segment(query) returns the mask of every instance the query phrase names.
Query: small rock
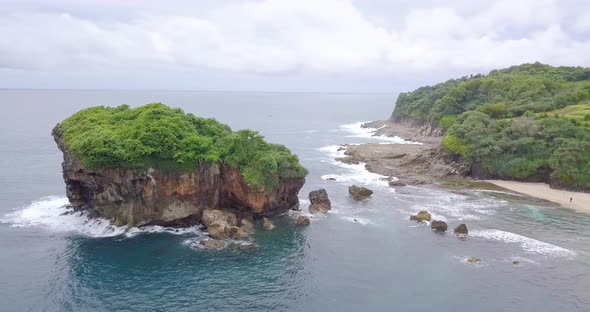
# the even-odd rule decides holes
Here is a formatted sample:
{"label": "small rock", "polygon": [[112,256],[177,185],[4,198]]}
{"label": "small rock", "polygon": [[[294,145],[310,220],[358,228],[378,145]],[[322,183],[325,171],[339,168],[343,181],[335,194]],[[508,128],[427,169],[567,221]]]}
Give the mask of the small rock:
{"label": "small rock", "polygon": [[406,186],[407,184],[399,180],[395,180],[397,181],[389,181],[388,184],[390,187],[393,187]]}
{"label": "small rock", "polygon": [[208,249],[221,249],[225,247],[225,242],[221,240],[213,239],[209,239],[205,240],[201,240],[199,243],[199,244]]}
{"label": "small rock", "polygon": [[470,263],[476,263],[481,261],[480,259],[472,256],[469,257],[465,260]]}
{"label": "small rock", "polygon": [[245,227],[241,226],[243,227],[232,226],[230,230],[230,235],[232,239],[241,240],[242,240],[248,237],[248,231]]}
{"label": "small rock", "polygon": [[226,223],[223,222],[219,223],[215,223],[207,227],[207,230],[210,236],[215,239],[228,239],[231,235],[231,227]]}
{"label": "small rock", "polygon": [[342,146],[338,148],[337,151],[345,151],[346,149],[346,148]]}
{"label": "small rock", "polygon": [[238,247],[240,250],[249,252],[253,252],[257,250],[258,246],[256,243],[251,242],[248,242],[240,244],[239,243]]}
{"label": "small rock", "polygon": [[245,218],[240,221],[240,227],[249,232],[254,228],[254,223],[248,219]]}
{"label": "small rock", "polygon": [[443,221],[439,221],[435,220],[436,221],[432,221],[431,226],[432,229],[439,232],[445,232],[447,229],[447,223]]}
{"label": "small rock", "polygon": [[430,221],[431,219],[431,215],[429,212],[425,211],[421,211],[414,215],[410,216],[410,220],[419,222],[426,221]]}
{"label": "small rock", "polygon": [[336,181],[336,178],[330,177],[332,178],[328,178],[325,180],[330,181]]}
{"label": "small rock", "polygon": [[461,224],[454,229],[454,233],[460,235],[466,235],[468,234],[468,230],[466,224]]}
{"label": "small rock", "polygon": [[309,212],[313,214],[322,213],[327,213],[331,208],[331,203],[328,196],[326,189],[319,189],[309,193],[309,197],[310,203]]}
{"label": "small rock", "polygon": [[517,261],[513,261],[512,263],[513,265],[517,265],[521,262]]}
{"label": "small rock", "polygon": [[310,220],[309,217],[305,216],[299,216],[296,223],[297,226],[308,226],[310,224]]}
{"label": "small rock", "polygon": [[271,230],[275,227],[273,223],[267,218],[265,217],[263,217],[263,221],[262,225],[265,230]]}
{"label": "small rock", "polygon": [[373,194],[373,191],[364,187],[360,187],[355,185],[353,185],[349,187],[349,193],[355,200],[359,201],[365,199],[369,197]]}

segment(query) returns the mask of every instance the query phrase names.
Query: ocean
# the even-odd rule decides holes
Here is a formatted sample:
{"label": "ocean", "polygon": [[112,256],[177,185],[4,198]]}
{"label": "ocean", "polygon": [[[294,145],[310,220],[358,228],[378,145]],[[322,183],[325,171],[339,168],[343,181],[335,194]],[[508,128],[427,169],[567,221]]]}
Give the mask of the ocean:
{"label": "ocean", "polygon": [[[360,129],[361,122],[387,118],[393,109],[396,94],[346,94],[150,91],[0,90],[0,245],[0,311],[433,311],[590,311],[590,215],[562,208],[549,202],[499,191],[469,189],[452,191],[430,186],[391,188],[376,174],[369,173],[362,165],[346,165],[333,160],[340,155],[338,145],[364,143],[409,144],[401,138],[373,137],[370,129]],[[49,133],[56,124],[82,108],[99,105],[138,105],[159,101],[203,117],[213,117],[235,129],[250,128],[261,132],[269,141],[284,144],[297,154],[310,173],[300,194],[301,208],[307,212],[307,194],[314,189],[327,188],[333,207],[328,215],[312,217],[311,226],[304,228],[295,227],[292,213],[273,218],[277,228],[271,231],[257,230],[252,239],[260,246],[255,250],[245,250],[235,243],[220,251],[202,250],[196,242],[205,235],[196,227],[184,229],[153,227],[129,229],[115,226],[104,220],[89,220],[78,214],[66,214],[65,186],[61,176],[62,156]],[[408,216],[420,210],[429,210],[435,219],[447,221],[451,229],[460,223],[466,223],[471,233],[462,240],[451,233],[436,234],[427,225],[410,222]],[[367,186],[376,192],[370,200],[358,203],[348,198],[347,187],[354,184]],[[466,262],[471,255],[482,260],[477,263]]]}

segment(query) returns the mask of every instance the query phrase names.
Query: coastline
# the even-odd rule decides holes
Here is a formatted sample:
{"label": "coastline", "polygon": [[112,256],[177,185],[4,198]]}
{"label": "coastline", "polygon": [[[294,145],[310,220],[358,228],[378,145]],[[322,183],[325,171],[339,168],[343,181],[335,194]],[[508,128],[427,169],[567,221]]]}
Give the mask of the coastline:
{"label": "coastline", "polygon": [[[555,189],[550,188],[548,184],[544,183],[522,182],[502,180],[484,180],[484,181],[515,192],[547,200],[559,204],[563,207],[573,209],[580,212],[590,213],[590,193],[575,192]],[[569,198],[573,199],[571,203]]]}

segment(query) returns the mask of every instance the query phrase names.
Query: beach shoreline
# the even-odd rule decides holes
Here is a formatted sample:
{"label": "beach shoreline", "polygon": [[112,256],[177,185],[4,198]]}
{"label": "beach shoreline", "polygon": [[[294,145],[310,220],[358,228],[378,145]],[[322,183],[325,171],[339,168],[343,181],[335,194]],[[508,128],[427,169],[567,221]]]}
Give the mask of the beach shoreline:
{"label": "beach shoreline", "polygon": [[[548,184],[544,183],[523,182],[502,180],[482,180],[484,181],[515,192],[546,200],[559,204],[563,207],[586,213],[590,213],[590,193],[574,192],[550,188]],[[570,202],[570,197],[573,200]]]}

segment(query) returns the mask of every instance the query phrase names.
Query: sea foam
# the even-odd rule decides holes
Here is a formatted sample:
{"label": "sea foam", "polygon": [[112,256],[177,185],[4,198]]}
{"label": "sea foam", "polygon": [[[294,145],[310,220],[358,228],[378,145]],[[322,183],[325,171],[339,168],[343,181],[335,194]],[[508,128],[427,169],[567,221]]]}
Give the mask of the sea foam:
{"label": "sea foam", "polygon": [[576,256],[575,252],[565,248],[537,240],[513,233],[494,229],[489,230],[470,231],[468,236],[482,238],[490,240],[495,240],[510,243],[520,244],[523,250],[527,252],[546,256],[567,257]]}
{"label": "sea foam", "polygon": [[397,136],[390,137],[386,136],[376,136],[375,132],[382,128],[363,128],[362,125],[367,122],[357,122],[352,124],[341,125],[340,129],[351,133],[350,137],[354,137],[374,140],[387,143],[400,144],[421,144],[423,143],[405,140]]}

